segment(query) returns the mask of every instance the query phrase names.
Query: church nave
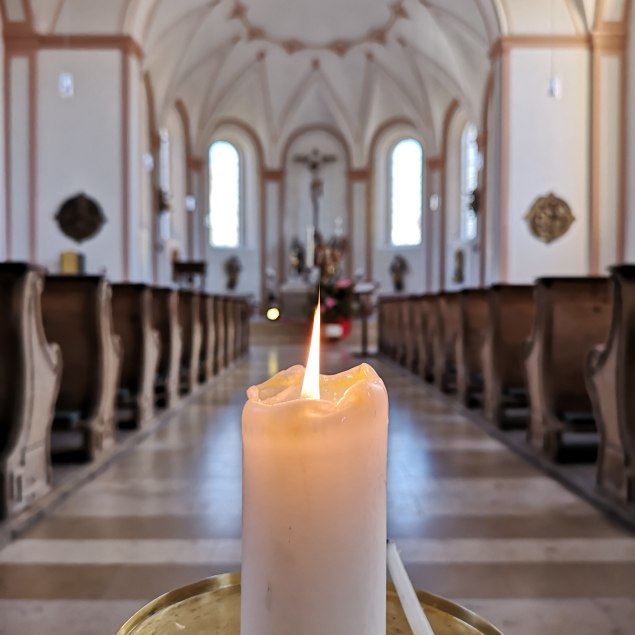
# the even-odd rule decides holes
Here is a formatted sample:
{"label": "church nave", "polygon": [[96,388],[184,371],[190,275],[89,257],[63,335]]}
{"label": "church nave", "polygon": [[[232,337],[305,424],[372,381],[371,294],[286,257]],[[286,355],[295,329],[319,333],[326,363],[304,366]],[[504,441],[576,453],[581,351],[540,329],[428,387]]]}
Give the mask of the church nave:
{"label": "church nave", "polygon": [[[388,387],[390,402],[388,474],[388,535],[396,541],[415,585],[452,599],[484,615],[508,635],[558,635],[562,633],[628,635],[635,619],[635,537],[606,520],[600,513],[485,434],[451,400],[384,358],[372,362]],[[0,551],[0,634],[45,632],[49,635],[99,635],[113,632],[145,602],[167,591],[214,574],[239,570],[241,521],[241,413],[247,387],[304,359],[304,346],[258,346],[232,369],[219,377],[146,440],[120,458],[110,468],[58,506],[20,538]],[[334,373],[356,364],[347,349],[338,345],[324,349],[323,372]]]}

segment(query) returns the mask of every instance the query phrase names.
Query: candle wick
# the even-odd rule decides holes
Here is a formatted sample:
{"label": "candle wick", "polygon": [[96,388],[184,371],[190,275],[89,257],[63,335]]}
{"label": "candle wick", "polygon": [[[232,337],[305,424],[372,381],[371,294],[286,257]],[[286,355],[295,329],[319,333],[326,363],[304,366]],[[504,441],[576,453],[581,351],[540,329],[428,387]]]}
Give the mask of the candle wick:
{"label": "candle wick", "polygon": [[318,294],[318,301],[314,317],[310,348],[301,394],[303,398],[319,400],[320,396],[320,330],[321,326],[320,319],[320,297]]}

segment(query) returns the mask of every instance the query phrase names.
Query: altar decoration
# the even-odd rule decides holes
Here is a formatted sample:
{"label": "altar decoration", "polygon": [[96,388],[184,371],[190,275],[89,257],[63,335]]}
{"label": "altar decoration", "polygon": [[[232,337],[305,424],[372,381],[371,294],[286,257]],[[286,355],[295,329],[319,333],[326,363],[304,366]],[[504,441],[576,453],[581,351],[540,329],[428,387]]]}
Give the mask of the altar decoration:
{"label": "altar decoration", "polygon": [[[319,296],[321,300],[321,318],[324,325],[324,335],[326,339],[332,341],[346,338],[350,335],[352,324],[354,282],[348,279],[330,280],[321,281],[319,288]],[[318,294],[316,293],[313,300],[313,306],[318,301]]]}
{"label": "altar decoration", "polygon": [[386,481],[388,398],[384,384],[372,368],[366,364],[334,376],[319,375],[320,309],[315,316],[311,349],[306,371],[299,365],[278,374],[263,384],[249,389],[243,416],[243,545],[241,635],[352,635],[386,635],[385,577],[386,573]]}

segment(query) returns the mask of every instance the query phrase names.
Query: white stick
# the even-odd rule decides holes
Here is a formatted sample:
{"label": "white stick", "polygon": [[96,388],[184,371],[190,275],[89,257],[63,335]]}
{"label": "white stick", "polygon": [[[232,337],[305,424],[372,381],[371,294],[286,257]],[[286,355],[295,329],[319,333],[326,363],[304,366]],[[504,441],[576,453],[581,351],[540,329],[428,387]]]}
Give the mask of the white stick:
{"label": "white stick", "polygon": [[434,632],[429,622],[419,601],[415,590],[404,566],[396,546],[394,542],[389,542],[387,549],[387,560],[388,568],[399,598],[413,635],[434,635]]}

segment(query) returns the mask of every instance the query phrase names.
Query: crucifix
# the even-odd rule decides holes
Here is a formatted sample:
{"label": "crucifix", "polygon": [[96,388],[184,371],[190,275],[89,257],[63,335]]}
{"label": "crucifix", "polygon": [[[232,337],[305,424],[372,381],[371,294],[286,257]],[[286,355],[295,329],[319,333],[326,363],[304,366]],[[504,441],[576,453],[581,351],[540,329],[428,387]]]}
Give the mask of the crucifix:
{"label": "crucifix", "polygon": [[315,232],[318,233],[319,223],[319,200],[322,196],[324,191],[324,183],[321,174],[321,170],[324,165],[337,161],[336,155],[327,155],[323,154],[317,149],[313,149],[311,153],[304,155],[296,155],[293,162],[306,165],[311,174],[310,194],[313,208],[313,227]]}

